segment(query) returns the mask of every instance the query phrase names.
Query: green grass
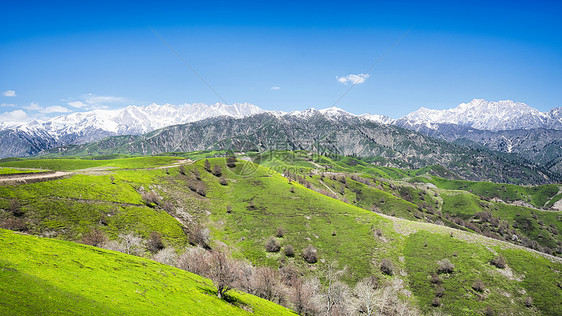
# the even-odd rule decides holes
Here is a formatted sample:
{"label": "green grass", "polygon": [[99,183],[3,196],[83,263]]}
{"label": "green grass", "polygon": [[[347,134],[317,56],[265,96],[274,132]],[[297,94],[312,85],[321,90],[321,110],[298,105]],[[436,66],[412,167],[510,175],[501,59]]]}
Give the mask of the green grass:
{"label": "green grass", "polygon": [[0,167],[34,168],[44,169],[58,171],[68,171],[98,167],[109,167],[130,169],[143,168],[151,166],[155,166],[172,164],[180,158],[177,157],[155,156],[153,157],[138,157],[106,160],[93,158],[88,159],[84,158],[62,159],[49,159],[43,158],[19,160],[0,163]]}
{"label": "green grass", "polygon": [[40,172],[40,170],[30,169],[20,169],[4,167],[0,167],[0,175],[21,174],[19,173],[35,173]]}
{"label": "green grass", "polygon": [[240,292],[231,292],[230,296],[232,304],[217,298],[211,282],[199,276],[145,259],[114,252],[68,242],[21,235],[0,229],[0,315],[39,315],[54,314],[77,315],[152,315],[156,314],[163,315],[272,315],[293,314],[290,310],[262,299]]}

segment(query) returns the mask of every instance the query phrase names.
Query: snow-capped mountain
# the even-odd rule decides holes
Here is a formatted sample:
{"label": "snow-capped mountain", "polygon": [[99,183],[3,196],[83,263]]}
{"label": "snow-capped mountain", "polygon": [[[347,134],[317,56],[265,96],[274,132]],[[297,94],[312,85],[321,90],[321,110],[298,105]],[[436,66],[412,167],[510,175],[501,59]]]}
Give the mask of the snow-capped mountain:
{"label": "snow-capped mountain", "polygon": [[508,100],[500,101],[488,101],[481,99],[474,99],[470,102],[461,104],[455,108],[444,110],[437,110],[422,108],[409,114],[395,122],[398,125],[404,127],[414,127],[417,125],[424,125],[429,128],[436,128],[435,124],[454,124],[481,130],[495,131],[504,130],[530,129],[541,128],[562,130],[562,108],[555,108],[548,112],[541,112],[523,103]]}
{"label": "snow-capped mountain", "polygon": [[101,139],[109,136],[122,135],[140,135],[167,126],[192,122],[213,117],[224,116],[240,118],[264,112],[264,110],[254,105],[246,103],[228,105],[219,103],[212,105],[198,103],[194,104],[173,105],[169,104],[160,105],[152,104],[145,106],[136,106],[132,105],[122,109],[114,110],[97,110],[86,112],[78,112],[67,115],[59,116],[43,121],[34,121],[22,123],[5,123],[0,126],[0,158],[14,156],[28,156],[56,146],[72,144],[80,144]]}

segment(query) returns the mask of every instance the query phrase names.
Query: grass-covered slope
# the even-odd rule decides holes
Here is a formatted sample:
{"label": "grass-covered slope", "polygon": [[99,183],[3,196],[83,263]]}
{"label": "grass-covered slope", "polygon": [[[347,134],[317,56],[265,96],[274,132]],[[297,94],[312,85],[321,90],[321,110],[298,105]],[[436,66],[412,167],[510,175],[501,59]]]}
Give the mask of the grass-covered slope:
{"label": "grass-covered slope", "polygon": [[[221,167],[221,175],[206,171],[204,159],[191,164],[155,169],[148,163],[136,170],[128,168],[79,172],[65,179],[24,185],[0,187],[1,207],[5,216],[10,201],[17,197],[24,214],[19,216],[28,223],[30,233],[37,234],[52,231],[57,238],[75,240],[92,228],[103,230],[113,237],[121,231],[134,231],[145,237],[152,231],[162,232],[167,244],[182,248],[188,241],[184,233],[197,224],[211,229],[211,247],[228,246],[235,257],[242,258],[254,264],[274,267],[293,266],[306,276],[324,276],[330,263],[335,262],[339,268],[348,267],[343,279],[351,285],[364,277],[373,276],[396,289],[399,298],[408,301],[427,314],[438,311],[453,315],[482,313],[487,310],[525,315],[540,314],[556,314],[562,301],[561,264],[559,259],[536,253],[517,246],[464,231],[423,222],[445,218],[448,202],[444,198],[450,193],[465,193],[475,200],[465,208],[459,207],[460,216],[470,216],[480,205],[480,197],[465,191],[421,187],[402,181],[409,171],[379,169],[388,174],[395,171],[394,179],[378,178],[365,184],[363,180],[347,176],[344,184],[341,173],[319,174],[304,177],[309,183],[335,191],[336,198],[347,199],[349,203],[318,193],[268,168],[240,159],[234,167],[227,167],[224,157],[209,159],[210,167]],[[139,192],[143,189],[155,191],[168,206],[145,205]],[[453,273],[439,274],[439,281],[432,284],[432,275],[437,273],[438,261],[448,258],[455,266]],[[282,237],[274,237],[281,245],[280,252],[266,252],[265,243],[280,227],[285,231]],[[303,249],[310,245],[318,250],[318,262],[310,264],[302,257]],[[501,270],[490,264],[490,260],[500,255],[504,257],[507,267]],[[394,266],[392,275],[384,274],[379,267],[385,258]],[[377,211],[415,220],[411,221],[374,213],[370,209],[375,204]],[[484,289],[478,292],[471,287],[478,279],[484,283]],[[286,256],[283,251],[290,245],[295,248],[295,257]],[[76,249],[94,249],[73,244]],[[319,167],[309,161],[312,166],[306,172]],[[11,253],[10,247],[3,247],[5,253]],[[506,218],[512,212],[506,208]],[[452,227],[462,227],[450,221]],[[433,304],[437,296],[440,304]],[[105,212],[114,208],[115,212]]]}
{"label": "grass-covered slope", "polygon": [[55,314],[78,315],[201,315],[280,315],[293,313],[285,308],[270,302],[245,293],[235,292],[230,293],[231,304],[216,297],[212,283],[208,280],[188,272],[141,258],[101,249],[63,241],[22,235],[0,229],[0,315],[51,315]]}

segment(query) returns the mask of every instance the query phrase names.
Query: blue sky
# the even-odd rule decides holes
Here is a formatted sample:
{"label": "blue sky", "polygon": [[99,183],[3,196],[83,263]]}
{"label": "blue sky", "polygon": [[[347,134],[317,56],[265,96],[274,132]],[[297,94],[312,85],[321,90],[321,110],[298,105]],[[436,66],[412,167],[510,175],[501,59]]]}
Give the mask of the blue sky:
{"label": "blue sky", "polygon": [[449,108],[478,97],[493,100],[510,99],[526,103],[544,112],[562,104],[562,3],[536,1],[522,2],[435,1],[389,2],[294,2],[286,1],[240,2],[196,1],[159,3],[115,1],[3,1],[0,17],[0,120],[30,119],[98,108],[117,108],[130,104],[171,103],[222,102],[152,32],[151,27],[168,41],[228,103],[249,102],[269,110],[300,110],[311,107],[324,108],[332,106],[351,85],[346,76],[363,74],[389,47],[409,29],[410,33],[358,84],[336,105],[353,113],[373,113],[400,117],[420,107]]}

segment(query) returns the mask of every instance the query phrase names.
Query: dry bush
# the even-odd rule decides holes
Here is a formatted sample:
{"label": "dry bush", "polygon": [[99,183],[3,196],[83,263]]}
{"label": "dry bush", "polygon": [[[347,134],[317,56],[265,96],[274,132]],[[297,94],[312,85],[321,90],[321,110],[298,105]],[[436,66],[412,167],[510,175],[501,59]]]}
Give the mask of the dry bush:
{"label": "dry bush", "polygon": [[151,206],[156,205],[160,205],[161,203],[160,199],[157,194],[153,191],[148,191],[150,192],[143,192],[142,195],[143,201],[144,201],[146,205]]}
{"label": "dry bush", "polygon": [[276,236],[279,238],[283,238],[285,234],[285,229],[284,231],[283,227],[278,227],[276,231]]}
{"label": "dry bush", "polygon": [[498,268],[503,269],[507,267],[507,265],[504,257],[502,256],[498,256],[494,258],[490,261],[490,263]]}
{"label": "dry bush", "polygon": [[267,240],[265,244],[265,248],[267,252],[278,252],[281,248],[279,241],[274,237],[272,236],[270,236],[268,240]]}
{"label": "dry bush", "polygon": [[393,263],[389,259],[385,258],[381,260],[380,266],[380,270],[384,273],[391,276],[392,274],[393,276]]}
{"label": "dry bush", "polygon": [[190,244],[194,245],[198,245],[206,249],[210,249],[210,230],[207,228],[200,225],[195,225],[190,229],[189,234],[189,240]]}
{"label": "dry bush", "polygon": [[147,242],[147,248],[150,252],[155,253],[161,250],[165,247],[163,242],[162,239],[162,235],[158,232],[152,232]]}
{"label": "dry bush", "polygon": [[291,288],[291,294],[290,299],[294,310],[300,315],[314,315],[319,314],[314,303],[314,298],[316,295],[317,290],[320,286],[320,282],[316,279],[302,280],[300,277]]}
{"label": "dry bush", "polygon": [[272,269],[268,267],[258,267],[255,271],[252,277],[252,283],[254,294],[262,298],[278,303],[283,301],[281,287],[277,273]]}
{"label": "dry bush", "polygon": [[232,168],[234,168],[236,165],[237,160],[235,156],[234,155],[230,155],[232,156],[227,157],[226,163],[227,167]]}
{"label": "dry bush", "polygon": [[1,222],[0,224],[0,228],[6,229],[14,231],[26,231],[27,229],[27,224],[23,218],[21,218],[9,217]]}
{"label": "dry bush", "polygon": [[435,293],[436,297],[440,297],[444,296],[445,292],[445,288],[441,286],[439,286],[435,289]]}
{"label": "dry bush", "polygon": [[295,267],[291,265],[285,265],[279,269],[279,278],[281,283],[285,285],[290,287],[293,286],[297,279],[299,279],[301,275],[300,271]]}
{"label": "dry bush", "polygon": [[204,162],[204,168],[207,172],[211,172],[211,165],[209,160],[207,158]]}
{"label": "dry bush", "polygon": [[212,169],[212,174],[216,176],[216,177],[220,177],[222,175],[222,171],[221,167],[217,164],[215,164]]}
{"label": "dry bush", "polygon": [[152,260],[156,261],[160,263],[172,266],[176,266],[177,258],[176,250],[170,246],[159,251],[154,255]]}
{"label": "dry bush", "polygon": [[219,183],[224,186],[228,185],[228,182],[226,178],[225,177],[221,177]]}
{"label": "dry bush", "polygon": [[142,238],[137,235],[133,233],[127,234],[120,234],[118,237],[120,241],[124,253],[139,256],[144,252],[144,247]]}
{"label": "dry bush", "polygon": [[442,282],[441,277],[436,273],[431,273],[430,278],[430,282],[433,284],[441,284]]}
{"label": "dry bush", "polygon": [[532,307],[533,305],[533,301],[532,297],[527,297],[524,299],[524,303],[526,307]]}
{"label": "dry bush", "polygon": [[97,247],[99,247],[107,241],[107,238],[104,232],[100,230],[96,229],[91,229],[88,233],[84,234],[80,240],[80,243]]}
{"label": "dry bush", "polygon": [[284,254],[288,257],[294,257],[294,247],[291,245],[286,245],[284,248]]}
{"label": "dry bush", "polygon": [[435,307],[439,307],[441,305],[441,301],[439,297],[434,297],[431,302],[431,305]]}
{"label": "dry bush", "polygon": [[441,274],[446,273],[450,273],[454,272],[455,267],[453,263],[451,263],[448,259],[445,259],[438,261],[438,265],[437,272]]}
{"label": "dry bush", "polygon": [[472,287],[475,291],[480,292],[484,292],[485,288],[485,286],[483,282],[479,279],[478,279],[473,283]]}
{"label": "dry bush", "polygon": [[318,260],[318,253],[317,249],[309,245],[303,251],[302,255],[304,260],[308,263],[312,264],[317,262]]}
{"label": "dry bush", "polygon": [[192,248],[187,248],[185,252],[178,257],[176,266],[181,269],[200,275],[204,276],[208,276],[208,272],[210,267],[210,254],[204,249],[200,247],[190,247]]}

